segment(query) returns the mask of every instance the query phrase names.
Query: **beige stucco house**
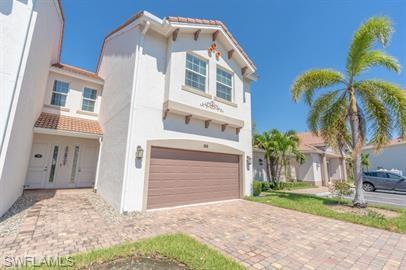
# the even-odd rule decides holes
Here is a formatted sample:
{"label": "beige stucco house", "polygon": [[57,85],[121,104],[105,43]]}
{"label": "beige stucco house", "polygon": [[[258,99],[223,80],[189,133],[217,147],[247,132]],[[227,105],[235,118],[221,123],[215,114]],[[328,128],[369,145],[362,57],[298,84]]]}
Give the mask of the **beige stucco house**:
{"label": "beige stucco house", "polygon": [[105,37],[96,71],[92,72],[60,63],[64,19],[60,2],[56,0],[14,1],[7,11],[0,13],[1,24],[5,30],[0,37],[0,51],[9,51],[0,71],[1,81],[5,81],[1,97],[0,216],[8,209],[25,189],[66,188],[90,187],[95,189],[104,199],[121,212],[134,211],[239,198],[251,194],[252,168],[250,84],[256,79],[255,66],[225,26],[219,21],[174,17],[159,18],[147,12],[139,12]]}
{"label": "beige stucco house", "polygon": [[[290,168],[288,169],[288,173],[291,179],[307,182],[319,186],[325,186],[334,181],[347,180],[346,166],[345,159],[342,158],[340,153],[327,145],[321,136],[317,136],[310,132],[297,133],[299,140],[299,149],[305,156],[305,163],[301,164],[298,163],[292,158],[290,162]],[[265,153],[262,149],[254,148],[253,153],[254,179],[260,181],[267,181],[269,180],[266,169],[267,164],[266,163]],[[281,181],[286,181],[286,180],[283,174]]]}

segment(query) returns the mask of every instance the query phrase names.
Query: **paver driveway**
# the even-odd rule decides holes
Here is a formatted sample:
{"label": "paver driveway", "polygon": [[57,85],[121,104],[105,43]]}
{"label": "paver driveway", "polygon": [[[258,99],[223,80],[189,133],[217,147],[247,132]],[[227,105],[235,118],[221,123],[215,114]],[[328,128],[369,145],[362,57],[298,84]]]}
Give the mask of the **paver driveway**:
{"label": "paver driveway", "polygon": [[131,241],[163,233],[184,232],[236,259],[250,268],[267,269],[281,268],[286,269],[406,269],[406,235],[356,225],[247,201],[239,200],[207,205],[150,212],[143,214],[123,216],[116,213],[96,194],[89,190],[61,190],[57,191],[29,191],[23,195],[23,211],[0,222],[0,259],[4,256],[49,256],[64,255],[108,246],[126,241]]}

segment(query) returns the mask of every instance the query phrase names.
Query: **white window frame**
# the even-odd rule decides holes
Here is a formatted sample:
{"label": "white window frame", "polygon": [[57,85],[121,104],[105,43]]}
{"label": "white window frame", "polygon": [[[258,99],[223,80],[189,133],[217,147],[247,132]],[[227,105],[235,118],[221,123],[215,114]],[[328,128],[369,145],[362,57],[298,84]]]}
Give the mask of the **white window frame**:
{"label": "white window frame", "polygon": [[[98,93],[97,89],[95,89],[88,87],[84,87],[82,93],[82,99],[81,106],[81,110],[87,112],[95,112],[96,110],[97,94]],[[85,100],[90,101],[94,101],[94,104],[93,111],[85,110],[83,108],[83,101]],[[94,90],[96,92],[96,96],[95,99],[88,98],[84,96],[85,90],[86,89]]]}
{"label": "white window frame", "polygon": [[[185,75],[184,82],[186,87],[189,88],[190,88],[203,93],[207,93],[208,91],[208,78],[209,62],[208,60],[194,53],[190,52],[186,52],[185,61]],[[191,72],[200,76],[204,76],[205,80],[205,87],[204,91],[200,89],[186,84],[186,71],[187,71]],[[205,75],[202,74],[188,68],[187,65],[187,56],[189,55],[198,59],[202,61],[206,64],[205,69]]]}
{"label": "white window frame", "polygon": [[[54,79],[54,82],[52,86],[52,90],[50,104],[53,106],[61,107],[66,107],[66,103],[67,103],[68,96],[70,89],[70,84],[69,82],[56,79]],[[63,106],[61,105],[57,105],[52,103],[53,98],[54,94],[62,95],[65,96],[65,104]],[[66,83],[68,86],[68,91],[67,93],[59,92],[55,91],[57,82]]]}
{"label": "white window frame", "polygon": [[[234,72],[230,71],[230,70],[219,65],[217,65],[216,68],[216,97],[227,101],[230,102],[234,102]],[[224,86],[230,88],[231,88],[230,93],[231,99],[229,100],[223,98],[218,96],[217,93],[217,83],[219,83]],[[224,83],[217,80],[217,75],[218,69],[219,69],[231,75],[231,86],[224,84]]]}

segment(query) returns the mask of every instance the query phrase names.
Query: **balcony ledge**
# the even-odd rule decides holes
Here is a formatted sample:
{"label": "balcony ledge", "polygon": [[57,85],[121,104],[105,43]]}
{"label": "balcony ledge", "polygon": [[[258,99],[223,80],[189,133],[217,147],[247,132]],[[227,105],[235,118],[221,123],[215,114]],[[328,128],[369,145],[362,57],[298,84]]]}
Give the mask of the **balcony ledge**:
{"label": "balcony ledge", "polygon": [[[206,109],[202,109],[184,104],[178,102],[168,100],[168,101],[164,102],[163,107],[163,118],[165,119],[167,114],[171,113],[184,116],[190,121],[190,118],[194,119],[199,119],[205,121],[211,121],[212,123],[216,123],[224,126],[231,127],[238,129],[241,129],[244,125],[244,121],[234,118],[223,115],[212,111],[208,111],[209,109],[216,110],[222,112],[221,108],[217,108],[215,102],[211,101],[214,105],[213,107],[209,107]],[[201,106],[204,107],[204,105]]]}

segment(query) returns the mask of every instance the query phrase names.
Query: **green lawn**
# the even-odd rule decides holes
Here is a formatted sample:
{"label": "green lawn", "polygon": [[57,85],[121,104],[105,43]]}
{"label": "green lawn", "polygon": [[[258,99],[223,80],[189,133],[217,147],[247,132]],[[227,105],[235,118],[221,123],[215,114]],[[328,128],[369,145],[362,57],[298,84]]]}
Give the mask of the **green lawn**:
{"label": "green lawn", "polygon": [[315,186],[309,183],[303,182],[280,182],[281,185],[283,190],[294,190],[303,189],[314,188]]}
{"label": "green lawn", "polygon": [[[145,256],[158,255],[184,264],[191,269],[232,269],[241,270],[245,268],[230,258],[224,256],[217,251],[184,234],[174,234],[172,235],[165,235],[143,240],[133,243],[119,245],[104,249],[97,250],[86,253],[75,255],[72,258],[75,266],[72,268],[79,269],[86,269],[97,264],[105,262],[109,262],[115,259],[129,257],[134,255]],[[34,267],[31,269],[40,269],[42,268]]]}
{"label": "green lawn", "polygon": [[[257,197],[249,197],[246,199],[253,201],[273,205],[279,207],[291,209],[298,211],[345,221],[388,230],[397,232],[406,233],[406,209],[384,207],[380,206],[373,206],[381,208],[389,209],[400,213],[400,216],[395,218],[386,218],[382,216],[373,214],[365,216],[361,216],[349,213],[339,213],[329,208],[328,205],[333,205],[338,203],[337,199],[324,198],[308,195],[274,191],[272,192],[261,193],[265,196]],[[347,200],[346,203],[350,203]]]}

